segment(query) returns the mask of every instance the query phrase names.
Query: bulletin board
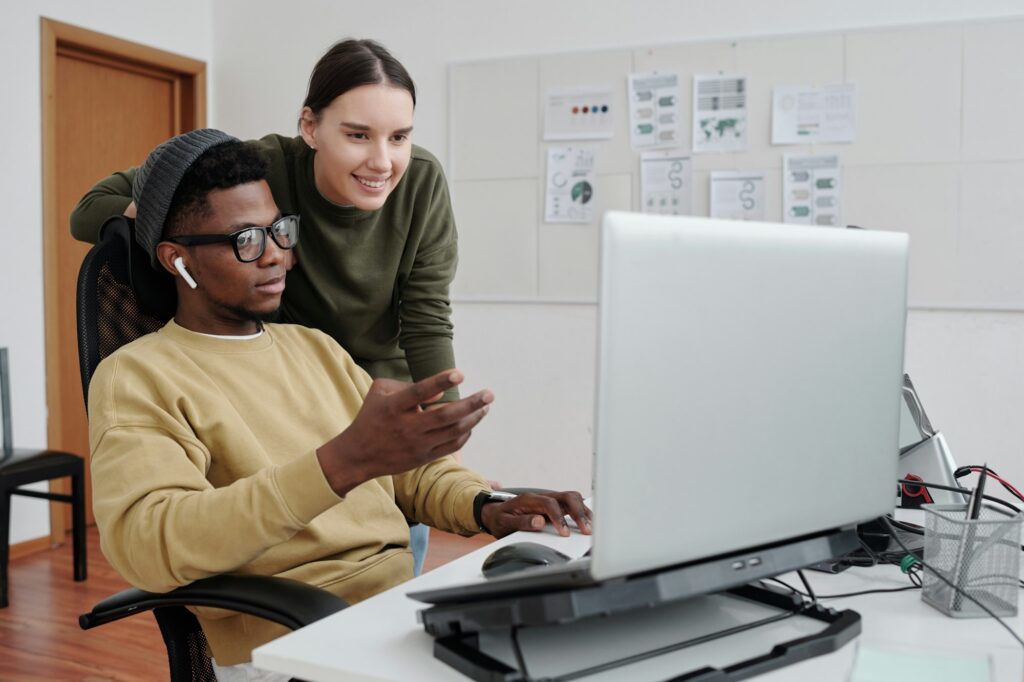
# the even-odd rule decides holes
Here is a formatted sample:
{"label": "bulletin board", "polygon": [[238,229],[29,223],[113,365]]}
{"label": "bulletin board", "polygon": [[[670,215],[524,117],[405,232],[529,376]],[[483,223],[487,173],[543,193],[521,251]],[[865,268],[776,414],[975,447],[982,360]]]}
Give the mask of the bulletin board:
{"label": "bulletin board", "polygon": [[[765,220],[781,222],[784,154],[838,154],[841,177],[841,222],[870,229],[908,232],[911,240],[910,305],[919,308],[1024,311],[1024,69],[1019,50],[1024,41],[1024,19],[990,21],[703,42],[456,63],[449,66],[449,173],[459,232],[461,265],[453,289],[455,300],[585,302],[596,300],[600,217],[605,209],[640,210],[640,152],[630,147],[627,78],[630,73],[674,72],[680,79],[682,145],[689,149],[693,76],[712,73],[741,74],[747,78],[748,142],[743,152],[693,154],[691,215],[709,215],[709,178],[713,171],[763,172],[765,179]],[[856,136],[850,144],[772,145],[772,88],[789,85],[824,86],[840,82],[856,85]],[[547,148],[566,145],[594,150],[594,218],[586,225],[544,222]],[[611,139],[544,142],[543,107],[550,89],[609,85],[613,130]]]}

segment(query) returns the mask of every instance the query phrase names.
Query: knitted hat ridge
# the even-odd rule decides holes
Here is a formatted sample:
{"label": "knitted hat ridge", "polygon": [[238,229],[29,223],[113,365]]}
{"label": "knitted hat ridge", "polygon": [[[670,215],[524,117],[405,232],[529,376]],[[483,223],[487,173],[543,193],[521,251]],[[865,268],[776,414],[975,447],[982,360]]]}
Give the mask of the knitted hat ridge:
{"label": "knitted hat ridge", "polygon": [[191,131],[174,137],[162,143],[151,152],[135,175],[132,194],[136,209],[135,230],[136,240],[149,255],[152,267],[160,270],[156,254],[156,247],[161,239],[170,205],[184,175],[200,156],[214,146],[238,139],[216,129],[206,128]]}

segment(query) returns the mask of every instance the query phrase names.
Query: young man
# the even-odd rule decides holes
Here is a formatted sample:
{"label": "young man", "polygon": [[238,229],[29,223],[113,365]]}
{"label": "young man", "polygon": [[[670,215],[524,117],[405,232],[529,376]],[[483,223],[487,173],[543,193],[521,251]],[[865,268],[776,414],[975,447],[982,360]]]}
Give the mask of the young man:
{"label": "young man", "polygon": [[[94,510],[105,555],[125,578],[142,589],[160,592],[219,573],[278,575],[317,585],[355,603],[412,577],[407,518],[466,536],[484,530],[498,536],[517,530],[540,530],[548,520],[565,535],[565,513],[589,533],[589,513],[577,492],[529,495],[489,505],[487,482],[447,456],[462,447],[494,397],[486,390],[433,409],[424,409],[463,379],[454,369],[411,385],[384,379],[372,381],[328,335],[301,326],[269,324],[278,309],[299,227],[297,218],[280,214],[265,180],[266,166],[257,149],[215,130],[199,130],[168,140],[150,155],[135,177],[136,235],[156,266],[175,275],[178,298],[176,317],[162,329],[123,347],[100,364],[90,385],[90,431]],[[284,633],[281,627],[242,615],[199,610],[198,616],[219,667],[248,662],[252,648]]]}

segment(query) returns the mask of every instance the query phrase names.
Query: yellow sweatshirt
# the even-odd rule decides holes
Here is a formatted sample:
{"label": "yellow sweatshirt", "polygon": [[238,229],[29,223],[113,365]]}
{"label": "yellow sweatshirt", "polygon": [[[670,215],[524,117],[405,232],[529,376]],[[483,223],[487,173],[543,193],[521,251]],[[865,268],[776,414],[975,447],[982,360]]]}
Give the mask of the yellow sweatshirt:
{"label": "yellow sweatshirt", "polygon": [[[325,588],[353,604],[412,577],[407,518],[466,536],[478,531],[471,512],[475,495],[488,487],[485,481],[447,456],[407,473],[367,481],[340,498],[329,488],[314,451],[350,425],[372,381],[334,340],[319,331],[293,325],[266,324],[264,333],[255,339],[221,339],[193,333],[173,323],[124,347],[102,362],[90,382],[89,403],[93,504],[104,554],[125,579],[143,590],[161,592],[219,573],[278,575]],[[285,633],[282,627],[258,619],[222,611],[199,609],[197,614],[217,663],[230,665],[249,660],[252,649]]]}

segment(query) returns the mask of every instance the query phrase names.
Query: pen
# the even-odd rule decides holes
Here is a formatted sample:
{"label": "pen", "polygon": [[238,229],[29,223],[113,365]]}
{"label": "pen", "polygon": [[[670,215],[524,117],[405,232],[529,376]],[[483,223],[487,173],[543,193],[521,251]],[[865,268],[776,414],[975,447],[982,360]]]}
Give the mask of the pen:
{"label": "pen", "polygon": [[972,522],[977,520],[980,516],[984,499],[984,490],[988,472],[987,462],[982,467],[978,482],[972,491],[966,509],[964,529],[960,539],[960,544],[951,576],[955,576],[953,583],[957,587],[951,596],[950,611],[957,612],[962,608],[962,592],[966,589],[970,570],[970,564],[975,560],[974,548],[976,531],[976,527]]}
{"label": "pen", "polygon": [[979,498],[977,485],[971,489],[964,512],[965,516],[965,520],[972,520],[976,505]]}
{"label": "pen", "polygon": [[979,518],[982,509],[984,498],[983,494],[987,480],[988,472],[987,463],[984,463],[981,469],[978,482],[972,494],[969,509],[969,520],[975,520]]}

